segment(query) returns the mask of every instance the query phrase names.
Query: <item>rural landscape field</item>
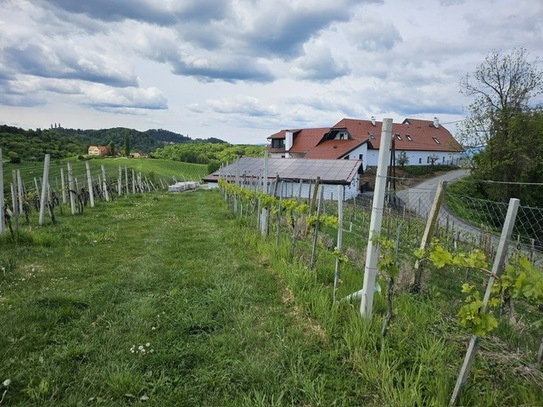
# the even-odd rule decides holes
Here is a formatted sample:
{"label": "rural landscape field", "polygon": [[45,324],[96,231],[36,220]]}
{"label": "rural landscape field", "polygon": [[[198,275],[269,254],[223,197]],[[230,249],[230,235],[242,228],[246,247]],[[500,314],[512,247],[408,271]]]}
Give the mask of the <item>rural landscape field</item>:
{"label": "rural landscape field", "polygon": [[[335,256],[329,241],[334,239],[337,227],[323,225],[315,268],[308,267],[311,250],[311,233],[298,241],[294,252],[288,223],[273,223],[268,239],[258,233],[253,210],[249,205],[236,214],[222,192],[203,189],[177,194],[158,191],[120,196],[111,202],[99,201],[96,206],[74,215],[57,209],[56,224],[37,225],[35,211],[27,226],[22,220],[15,238],[7,232],[2,239],[0,283],[0,405],[13,406],[143,405],[162,406],[447,406],[470,334],[461,328],[455,316],[463,300],[460,290],[465,270],[433,271],[422,293],[412,294],[400,287],[394,303],[394,317],[385,336],[381,332],[387,309],[385,274],[379,280],[384,289],[376,296],[375,317],[370,322],[359,317],[357,301],[334,301],[332,293]],[[463,392],[459,405],[486,406],[515,405],[543,405],[542,373],[533,364],[540,334],[524,320],[514,329],[505,319],[497,330],[484,339],[469,382]],[[367,210],[360,206],[349,209],[355,226],[345,239],[350,259],[344,263],[339,298],[361,288],[365,242],[358,237],[369,218]],[[166,178],[189,179],[202,167],[171,163],[169,168],[154,160],[141,160],[144,170]],[[425,225],[409,219],[412,239],[421,233]],[[402,243],[403,258],[410,262],[408,254],[418,243]],[[330,201],[323,210],[331,217],[337,207]],[[111,170],[114,174],[121,160],[110,160]],[[391,230],[404,220],[399,217],[391,219]],[[482,283],[476,272],[469,280],[474,284]]]}

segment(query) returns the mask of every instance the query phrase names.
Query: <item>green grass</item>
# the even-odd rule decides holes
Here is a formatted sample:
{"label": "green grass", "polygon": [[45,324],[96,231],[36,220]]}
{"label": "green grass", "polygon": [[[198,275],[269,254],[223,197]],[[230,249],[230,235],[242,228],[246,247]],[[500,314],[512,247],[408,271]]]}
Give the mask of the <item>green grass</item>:
{"label": "green grass", "polygon": [[[315,273],[307,269],[308,241],[299,241],[292,262],[289,258],[290,238],[285,232],[277,245],[273,233],[267,241],[257,234],[251,219],[233,215],[218,192],[202,190],[188,193],[131,195],[87,209],[81,216],[59,215],[57,226],[23,228],[19,244],[3,238],[0,259],[0,382],[11,379],[9,387],[0,388],[6,406],[73,406],[84,405],[127,406],[136,405],[169,406],[446,406],[465,352],[468,336],[458,328],[452,317],[455,304],[447,296],[447,290],[434,289],[421,295],[399,294],[395,302],[395,316],[386,339],[379,334],[386,304],[383,297],[377,294],[371,323],[360,318],[356,303],[333,303],[331,293],[334,259],[328,251],[320,249]],[[477,358],[469,384],[462,395],[462,405],[542,405],[543,393],[540,382],[526,374],[537,370],[518,371],[507,347],[497,340],[484,342],[482,357]],[[362,272],[352,264],[345,270],[342,295],[360,288]],[[504,328],[502,332],[518,344],[520,336]],[[361,252],[364,244],[351,237]],[[434,276],[437,285],[442,277]]]}
{"label": "green grass", "polygon": [[[116,158],[105,158],[101,159],[94,159],[88,160],[91,168],[91,172],[94,177],[101,174],[101,166],[104,165],[107,175],[112,178],[117,179],[120,165],[123,172],[123,180],[125,167],[127,166],[130,178],[132,169],[146,175],[153,180],[163,179],[171,184],[174,176],[179,181],[189,180],[198,181],[207,174],[207,166],[202,164],[194,164],[162,159],[138,159]],[[74,176],[81,180],[85,179],[86,175],[86,160],[78,160],[74,158],[69,160],[52,160],[50,167],[50,183],[54,188],[57,182],[60,186],[60,182],[61,167],[63,170],[66,177],[67,175],[67,169],[66,162],[72,162]],[[37,161],[24,161],[19,164],[4,163],[4,173],[6,179],[10,179],[12,171],[17,169],[21,171],[21,176],[29,186],[35,177],[39,179],[43,176],[43,162]]]}

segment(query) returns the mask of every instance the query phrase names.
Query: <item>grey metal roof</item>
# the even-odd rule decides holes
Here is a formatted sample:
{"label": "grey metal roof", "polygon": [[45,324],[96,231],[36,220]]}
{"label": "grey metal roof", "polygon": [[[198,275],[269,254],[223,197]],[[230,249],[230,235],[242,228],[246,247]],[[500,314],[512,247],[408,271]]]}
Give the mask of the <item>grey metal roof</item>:
{"label": "grey metal roof", "polygon": [[[361,164],[361,160],[351,160],[347,159],[335,160],[282,158],[276,159],[268,158],[268,178],[275,178],[278,174],[281,179],[292,180],[315,180],[319,176],[322,183],[331,184],[350,184],[357,173]],[[244,158],[239,159],[236,163],[227,166],[220,171],[221,176],[233,176],[259,177],[263,176],[264,172],[265,158]],[[211,180],[219,175],[219,171],[203,179]]]}

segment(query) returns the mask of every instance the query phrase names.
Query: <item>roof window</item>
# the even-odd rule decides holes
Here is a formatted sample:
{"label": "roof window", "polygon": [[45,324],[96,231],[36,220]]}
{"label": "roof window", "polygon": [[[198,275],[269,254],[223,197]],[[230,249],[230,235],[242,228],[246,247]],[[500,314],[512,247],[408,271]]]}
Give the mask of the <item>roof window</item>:
{"label": "roof window", "polygon": [[401,141],[402,139],[401,135],[399,134],[394,135],[396,136],[397,140]]}
{"label": "roof window", "polygon": [[437,137],[432,137],[436,144],[440,144],[440,142]]}
{"label": "roof window", "polygon": [[408,134],[407,133],[406,137],[408,141],[413,141],[411,136]]}
{"label": "roof window", "polygon": [[375,139],[375,136],[373,132],[369,132],[369,135],[370,139]]}

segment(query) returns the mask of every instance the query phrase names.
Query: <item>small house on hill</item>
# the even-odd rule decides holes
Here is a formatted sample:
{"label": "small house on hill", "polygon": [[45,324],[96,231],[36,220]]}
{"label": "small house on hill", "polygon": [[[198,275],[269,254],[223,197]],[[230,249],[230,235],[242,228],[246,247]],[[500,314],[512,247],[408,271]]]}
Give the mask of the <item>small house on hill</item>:
{"label": "small house on hill", "polygon": [[[295,158],[290,160],[280,159],[268,159],[267,167],[268,183],[273,183],[278,175],[281,182],[278,186],[276,194],[285,197],[295,197],[299,194],[303,197],[308,197],[312,187],[319,177],[324,199],[338,199],[338,185],[344,185],[344,199],[350,199],[359,194],[360,160],[325,160],[299,159]],[[265,167],[265,159],[243,157],[233,164],[227,166],[203,178],[208,184],[208,188],[217,188],[219,178],[223,178],[233,182],[238,182],[247,185],[257,185],[264,175]]]}
{"label": "small house on hill", "polygon": [[88,149],[88,155],[101,156],[108,156],[109,154],[109,148],[106,146],[102,146],[99,145],[95,146],[89,146]]}
{"label": "small house on hill", "polygon": [[[364,171],[369,166],[377,166],[382,128],[382,122],[378,122],[373,117],[369,120],[349,119],[345,118],[330,128],[282,130],[268,137],[270,143],[268,150],[273,158],[293,158],[337,160],[342,159],[360,160]],[[402,154],[407,160],[409,165],[458,165],[463,148],[455,139],[450,132],[440,124],[436,117],[433,121],[407,118],[401,123],[394,123],[392,131],[392,143],[390,147],[394,152],[396,159]]]}

